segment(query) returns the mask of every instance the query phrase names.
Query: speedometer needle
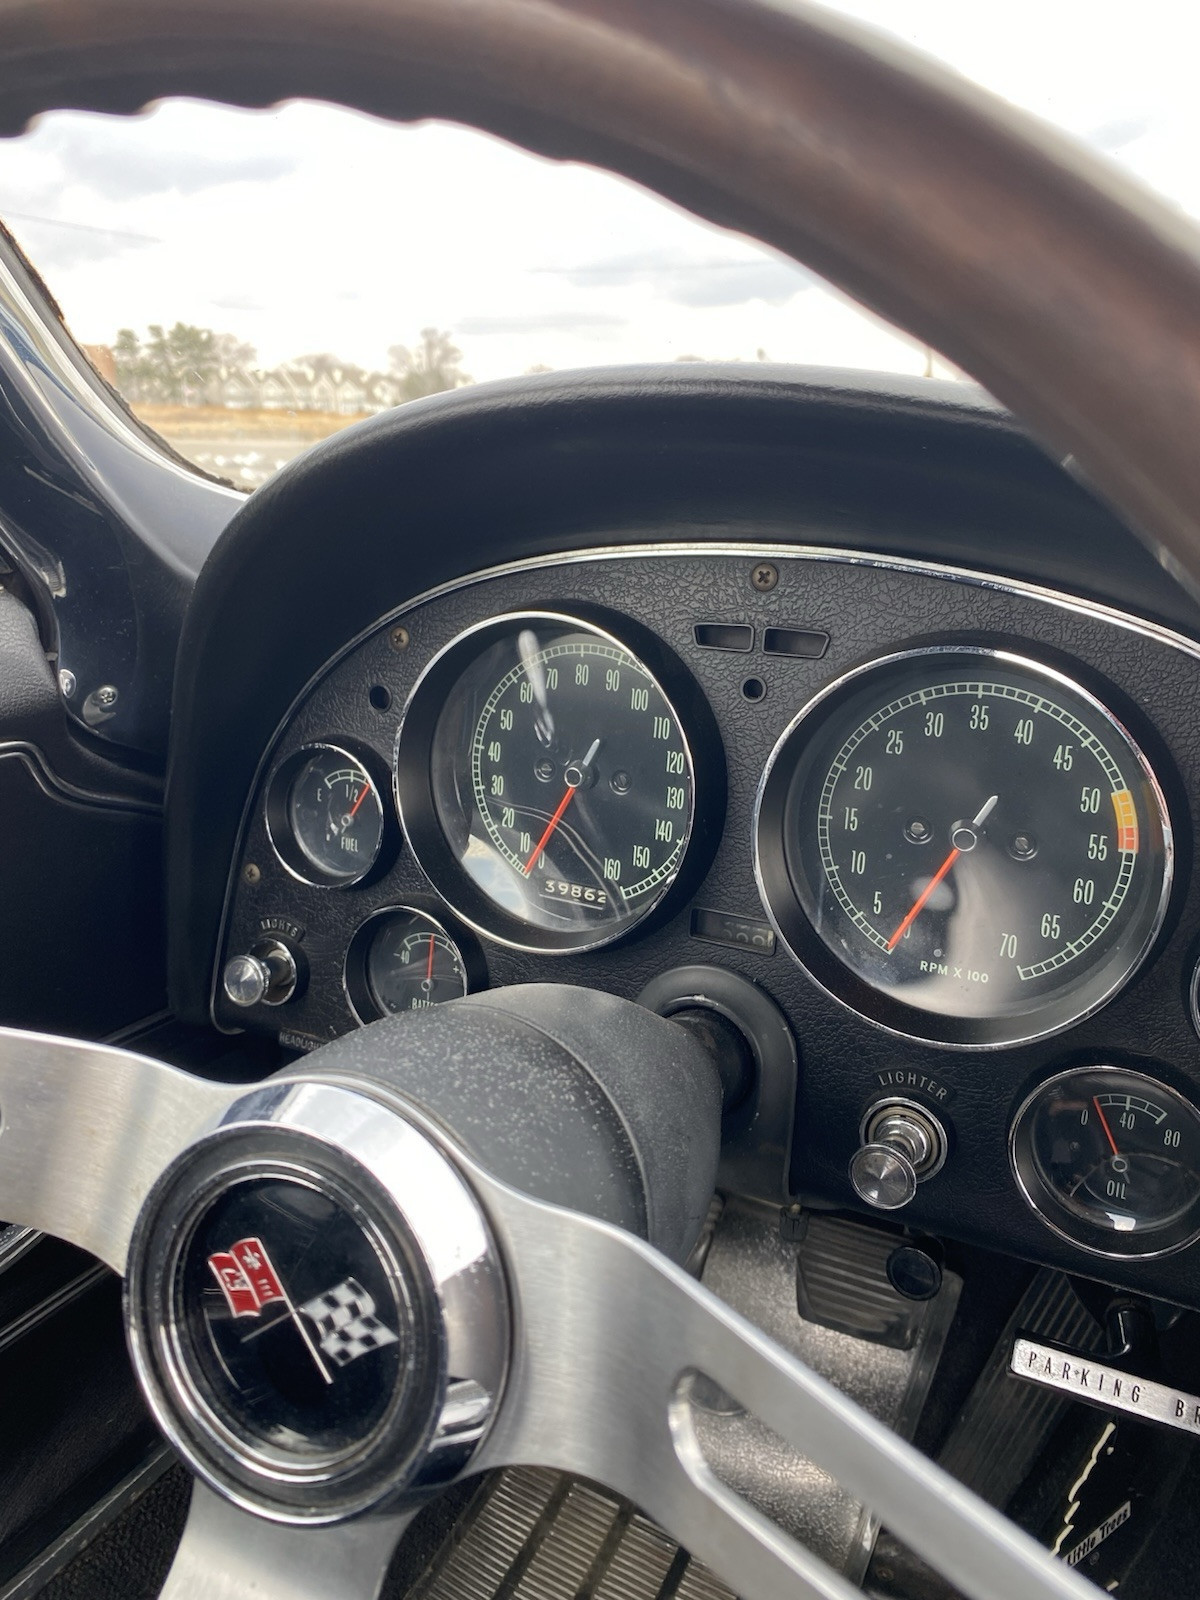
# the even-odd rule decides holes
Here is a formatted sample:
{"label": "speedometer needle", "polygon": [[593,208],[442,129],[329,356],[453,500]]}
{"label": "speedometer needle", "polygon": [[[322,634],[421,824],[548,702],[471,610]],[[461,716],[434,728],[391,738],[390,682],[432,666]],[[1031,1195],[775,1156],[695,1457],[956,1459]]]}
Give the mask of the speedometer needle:
{"label": "speedometer needle", "polygon": [[593,742],[579,766],[569,766],[567,788],[542,835],[524,865],[523,872],[527,878],[544,848],[554,833],[572,798],[583,782],[602,741],[597,737]]}
{"label": "speedometer needle", "polygon": [[[960,846],[955,846],[925,887],[893,934],[887,945],[888,952],[893,951],[920,913],[938,884],[944,879],[962,852]],[[981,827],[998,802],[998,796],[992,795],[970,824],[972,828]],[[967,844],[968,849],[973,848],[974,835]]]}

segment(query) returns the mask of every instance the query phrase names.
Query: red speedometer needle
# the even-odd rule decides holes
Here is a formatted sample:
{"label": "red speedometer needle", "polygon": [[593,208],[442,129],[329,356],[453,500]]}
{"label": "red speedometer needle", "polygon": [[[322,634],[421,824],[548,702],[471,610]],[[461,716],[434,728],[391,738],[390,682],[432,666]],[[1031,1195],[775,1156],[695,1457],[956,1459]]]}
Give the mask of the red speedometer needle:
{"label": "red speedometer needle", "polygon": [[575,792],[584,783],[601,744],[601,738],[596,738],[581,761],[567,766],[568,787],[549,821],[541,837],[522,868],[524,876],[528,876],[542,851],[551,838],[568,807]]}
{"label": "red speedometer needle", "polygon": [[[945,878],[964,849],[973,849],[978,839],[971,830],[982,826],[998,802],[998,796],[993,795],[984,805],[968,827],[963,827],[961,831],[969,836],[964,841],[964,847],[956,845],[927,884],[893,934],[887,944],[888,952],[893,951],[920,913],[936,887]],[[952,838],[959,834],[957,827]]]}
{"label": "red speedometer needle", "polygon": [[1120,1153],[1109,1124],[1101,1107],[1097,1096],[1093,1096],[1093,1104],[1114,1155],[1119,1157]]}
{"label": "red speedometer needle", "polygon": [[576,791],[578,785],[569,785],[538,842],[523,867],[524,875],[528,876],[542,851],[551,838]]}

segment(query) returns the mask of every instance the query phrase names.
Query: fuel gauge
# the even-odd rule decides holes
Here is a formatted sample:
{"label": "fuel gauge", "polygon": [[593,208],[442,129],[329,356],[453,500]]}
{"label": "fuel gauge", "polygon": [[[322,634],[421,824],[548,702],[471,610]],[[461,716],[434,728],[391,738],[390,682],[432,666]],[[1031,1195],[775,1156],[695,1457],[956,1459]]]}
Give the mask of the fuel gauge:
{"label": "fuel gauge", "polygon": [[384,839],[385,815],[380,790],[361,761],[339,747],[325,744],[307,747],[285,763],[274,776],[268,792],[267,827],[276,853],[293,874],[306,882],[322,886],[349,886],[363,880],[378,861]]}
{"label": "fuel gauge", "polygon": [[1200,1113],[1176,1091],[1143,1074],[1110,1065],[1063,1072],[1039,1087],[1024,1103],[1014,1122],[1010,1149],[1017,1182],[1030,1206],[1054,1230],[1084,1248],[1107,1256],[1148,1257],[1175,1250],[1200,1235]]}
{"label": "fuel gauge", "polygon": [[346,962],[346,990],[356,1015],[363,1021],[421,1009],[463,997],[471,987],[467,956],[438,920],[424,912],[405,907],[391,907],[375,914],[359,929],[351,943]]}

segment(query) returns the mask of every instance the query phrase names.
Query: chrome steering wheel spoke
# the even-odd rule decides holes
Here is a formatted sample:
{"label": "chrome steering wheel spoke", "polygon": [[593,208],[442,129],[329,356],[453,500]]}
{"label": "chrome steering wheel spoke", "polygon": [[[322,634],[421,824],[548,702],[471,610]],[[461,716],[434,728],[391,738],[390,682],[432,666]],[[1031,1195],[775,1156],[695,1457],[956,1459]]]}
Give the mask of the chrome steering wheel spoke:
{"label": "chrome steering wheel spoke", "polygon": [[870,1507],[889,1529],[974,1600],[1086,1600],[1093,1588],[1009,1521],[773,1342],[678,1267],[634,1237],[585,1216],[548,1207],[473,1171],[471,1178],[503,1249],[524,1334],[517,1344],[504,1407],[475,1464],[482,1467],[526,1463],[553,1467],[598,1481],[633,1501],[746,1600],[847,1600],[860,1591],[717,1479],[706,1463],[691,1419],[690,1380],[702,1374]]}
{"label": "chrome steering wheel spoke", "polygon": [[197,1481],[194,1485],[188,1519],[177,1553],[161,1593],[161,1600],[315,1600],[375,1600],[397,1542],[415,1513],[411,1512],[317,1528],[272,1523],[238,1508]]}
{"label": "chrome steering wheel spoke", "polygon": [[243,1090],[238,1086],[206,1082],[157,1061],[121,1049],[11,1029],[0,1029],[0,1218],[36,1228],[89,1251],[119,1273],[124,1273],[133,1226],[150,1188],[171,1160],[218,1120]]}

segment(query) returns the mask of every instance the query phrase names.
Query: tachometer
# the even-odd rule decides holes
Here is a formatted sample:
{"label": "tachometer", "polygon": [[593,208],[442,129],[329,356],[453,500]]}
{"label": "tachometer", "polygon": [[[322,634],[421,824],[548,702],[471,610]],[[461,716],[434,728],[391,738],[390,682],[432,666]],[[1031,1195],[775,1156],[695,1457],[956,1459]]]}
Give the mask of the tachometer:
{"label": "tachometer", "polygon": [[1056,671],[1005,653],[950,649],[899,656],[852,675],[800,714],[775,750],[760,792],[756,840],[760,881],[781,933],[794,952],[835,995],[894,1030],[945,1043],[992,1045],[1038,1037],[1066,1026],[1105,1002],[1136,969],[1161,925],[1171,878],[1171,835],[1165,804],[1152,769],[1126,730],[1098,700]]}
{"label": "tachometer", "polygon": [[618,639],[589,623],[552,613],[501,618],[460,638],[435,662],[413,694],[400,737],[396,762],[397,797],[413,851],[433,882],[467,922],[514,945],[546,949],[584,949],[610,941],[647,915],[666,894],[678,875],[694,824],[695,784],[691,753],[679,716],[652,670]]}

